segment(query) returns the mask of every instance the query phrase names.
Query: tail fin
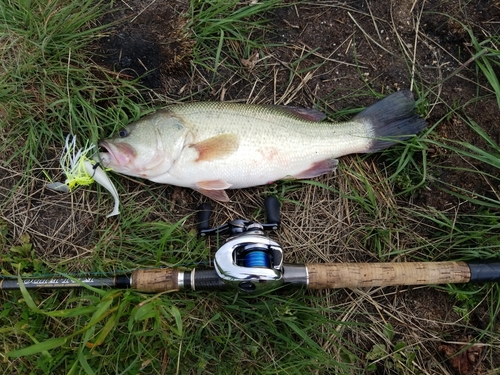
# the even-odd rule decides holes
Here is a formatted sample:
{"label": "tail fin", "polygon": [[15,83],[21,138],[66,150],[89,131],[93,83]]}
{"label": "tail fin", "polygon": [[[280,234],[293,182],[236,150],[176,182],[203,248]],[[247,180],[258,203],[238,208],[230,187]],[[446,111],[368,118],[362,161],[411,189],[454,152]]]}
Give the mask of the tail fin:
{"label": "tail fin", "polygon": [[414,113],[415,102],[412,92],[408,90],[403,90],[392,94],[372,105],[357,115],[353,120],[362,122],[371,128],[372,137],[373,139],[366,152],[369,153],[379,151],[388,147],[400,141],[407,139],[423,130],[427,124],[425,120]]}

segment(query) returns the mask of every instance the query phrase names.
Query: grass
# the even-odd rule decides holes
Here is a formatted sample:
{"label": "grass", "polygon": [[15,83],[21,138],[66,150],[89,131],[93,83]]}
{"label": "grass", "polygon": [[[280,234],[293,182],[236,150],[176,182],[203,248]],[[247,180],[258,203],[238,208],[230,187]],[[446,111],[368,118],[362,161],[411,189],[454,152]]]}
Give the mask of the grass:
{"label": "grass", "polygon": [[[269,20],[265,18],[266,13],[281,6],[282,0],[269,0],[255,3],[250,6],[240,6],[240,1],[236,0],[226,1],[203,1],[191,0],[190,7],[189,21],[187,27],[191,32],[196,42],[193,51],[193,66],[197,69],[203,69],[212,74],[211,83],[219,79],[219,75],[229,72],[236,73],[244,78],[248,79],[248,72],[252,70],[251,65],[245,66],[245,61],[255,64],[264,51],[273,46],[271,43],[264,43],[263,38]],[[224,72],[220,71],[221,67]]]}
{"label": "grass", "polygon": [[[353,8],[335,8],[335,3],[296,5],[287,15],[291,33],[304,25],[320,26],[315,16],[332,11],[355,30],[328,51],[295,44],[274,48],[265,29],[273,29],[272,11],[283,3],[264,0],[253,6],[234,1],[191,1],[188,26],[196,42],[191,79],[207,82],[214,98],[220,98],[224,87],[245,80],[242,99],[285,104],[308,103],[328,112],[330,119],[344,120],[387,92],[387,80],[368,68],[377,62],[361,47],[368,42],[370,52],[381,49],[387,59],[400,55],[411,82],[418,82],[418,110],[432,122],[426,134],[374,157],[358,156],[343,158],[336,173],[308,181],[289,181],[230,193],[234,202],[214,207],[213,225],[240,217],[263,221],[262,201],[271,192],[282,202],[282,228],[271,236],[283,245],[288,263],[466,260],[497,259],[500,238],[498,205],[499,145],[476,119],[473,110],[479,100],[451,102],[442,95],[447,83],[467,72],[463,82],[473,82],[483,100],[493,100],[497,37],[490,31],[483,40],[466,27],[477,71],[470,63],[442,82],[429,81],[415,54],[416,44],[398,51],[406,35],[398,31],[398,41],[394,45],[379,32],[390,27],[389,21]],[[70,291],[0,292],[0,368],[4,373],[77,374],[137,373],[152,374],[360,374],[451,374],[454,370],[438,348],[442,343],[480,344],[482,349],[481,367],[495,369],[500,363],[498,322],[500,291],[497,284],[405,288],[373,288],[369,290],[281,291],[257,294],[194,292],[147,295],[132,291],[83,289]],[[109,9],[109,3],[92,1],[34,0],[30,2],[7,1],[0,5],[0,81],[1,165],[0,272],[3,277],[75,273],[93,274],[129,271],[139,267],[206,267],[220,239],[200,240],[196,235],[193,211],[200,198],[195,193],[113,175],[123,201],[120,218],[104,219],[112,201],[96,187],[82,188],[67,196],[45,191],[46,178],[61,179],[58,159],[66,132],[94,142],[153,108],[158,97],[132,81],[123,80],[89,60],[89,45],[110,31],[96,20]],[[462,139],[443,136],[439,128],[454,120],[465,126],[473,137]],[[450,173],[482,182],[482,191],[445,179]],[[447,203],[440,208],[422,205],[424,194],[440,194]],[[257,51],[264,57],[256,71],[250,71],[240,63]],[[426,40],[419,28],[409,41]],[[322,92],[324,77],[335,82]],[[209,94],[186,93],[185,100]],[[305,14],[310,17],[296,20],[289,14]],[[367,36],[374,24],[379,37]],[[486,91],[478,82],[489,82],[491,89]],[[351,73],[348,88],[340,83]],[[416,18],[427,16],[420,8]],[[350,61],[348,51],[356,51]]]}
{"label": "grass", "polygon": [[43,1],[5,2],[1,9],[2,25],[0,29],[2,44],[0,51],[2,66],[0,103],[4,130],[8,129],[8,142],[2,142],[2,154],[12,150],[11,142],[22,140],[8,157],[8,161],[16,160],[25,163],[26,170],[39,166],[37,162],[48,148],[61,142],[65,133],[83,134],[94,142],[102,136],[101,131],[103,124],[110,124],[129,120],[122,108],[129,108],[132,118],[137,107],[131,98],[138,95],[137,88],[125,82],[116,81],[105,71],[92,64],[83,51],[103,30],[101,26],[88,27],[89,23],[104,13],[103,5],[90,0],[79,4],[69,1]]}
{"label": "grass", "polygon": [[[479,38],[477,33],[473,30],[471,26],[464,23],[452,17],[449,18],[458,23],[468,35],[470,42],[472,48],[470,52],[472,56],[462,65],[464,67],[474,62],[478,76],[486,80],[490,87],[491,92],[495,95],[498,107],[500,108],[500,83],[498,79],[497,73],[500,66],[499,57],[500,57],[499,36],[494,34],[488,33],[485,29],[480,30],[482,34]],[[478,82],[479,87],[483,82]]]}

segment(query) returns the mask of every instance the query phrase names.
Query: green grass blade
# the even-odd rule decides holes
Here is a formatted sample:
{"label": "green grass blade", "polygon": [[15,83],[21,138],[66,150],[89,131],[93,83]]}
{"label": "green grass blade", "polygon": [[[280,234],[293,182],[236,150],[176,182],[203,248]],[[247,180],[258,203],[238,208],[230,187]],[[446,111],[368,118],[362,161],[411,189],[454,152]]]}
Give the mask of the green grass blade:
{"label": "green grass blade", "polygon": [[26,348],[21,349],[12,351],[6,354],[9,358],[17,358],[36,354],[46,352],[49,350],[54,349],[60,347],[67,343],[67,339],[63,337],[59,338],[52,338],[39,343],[37,343]]}

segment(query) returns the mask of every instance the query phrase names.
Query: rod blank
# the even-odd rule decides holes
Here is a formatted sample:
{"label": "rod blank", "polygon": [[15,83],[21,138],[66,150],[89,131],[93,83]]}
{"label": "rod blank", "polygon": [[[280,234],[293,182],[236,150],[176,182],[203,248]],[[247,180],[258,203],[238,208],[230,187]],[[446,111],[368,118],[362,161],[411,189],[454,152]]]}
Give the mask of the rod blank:
{"label": "rod blank", "polygon": [[[97,288],[105,288],[107,287],[124,289],[130,287],[130,277],[126,275],[119,275],[112,277],[91,277],[91,276],[80,278],[81,277],[69,278],[61,277],[39,278],[25,278],[21,280],[26,289],[66,289],[81,288],[85,285]],[[0,290],[20,290],[19,284],[17,279],[4,279],[0,281]]]}

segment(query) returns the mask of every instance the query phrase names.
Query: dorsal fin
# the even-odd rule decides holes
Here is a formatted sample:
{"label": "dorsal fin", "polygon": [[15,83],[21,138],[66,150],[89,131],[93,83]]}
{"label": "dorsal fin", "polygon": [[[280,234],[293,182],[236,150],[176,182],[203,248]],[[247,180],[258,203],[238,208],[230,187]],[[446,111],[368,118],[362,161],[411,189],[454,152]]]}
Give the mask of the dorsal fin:
{"label": "dorsal fin", "polygon": [[313,109],[304,108],[300,107],[292,106],[277,105],[273,106],[283,111],[307,121],[313,121],[318,122],[324,120],[326,117],[326,115],[320,111]]}

